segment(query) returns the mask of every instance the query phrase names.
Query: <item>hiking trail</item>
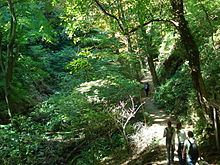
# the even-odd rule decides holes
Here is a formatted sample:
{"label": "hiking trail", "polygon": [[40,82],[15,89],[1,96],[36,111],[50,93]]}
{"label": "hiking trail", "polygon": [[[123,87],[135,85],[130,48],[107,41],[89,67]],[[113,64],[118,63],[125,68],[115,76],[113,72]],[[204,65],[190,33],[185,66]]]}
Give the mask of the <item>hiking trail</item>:
{"label": "hiking trail", "polygon": [[[165,138],[163,138],[163,134],[164,130],[167,125],[167,121],[170,119],[175,127],[176,122],[172,117],[172,116],[167,114],[161,109],[159,109],[154,105],[153,100],[151,97],[145,99],[145,104],[144,111],[148,113],[149,116],[152,121],[152,125],[145,125],[139,126],[137,133],[133,136],[132,135],[133,142],[137,149],[136,148],[136,153],[132,158],[121,164],[124,165],[165,165],[167,161],[166,158]],[[176,154],[175,157],[175,165],[178,160]]]}
{"label": "hiking trail", "polygon": [[[148,82],[150,85],[150,89],[149,96],[147,97],[143,97],[143,101],[145,102],[143,109],[140,111],[144,111],[144,113],[147,113],[148,119],[149,120],[151,120],[151,125],[144,123],[137,124],[137,130],[136,134],[131,137],[131,138],[136,149],[136,154],[132,157],[123,162],[122,165],[166,165],[167,163],[166,149],[165,142],[165,138],[163,137],[163,133],[166,126],[167,128],[167,120],[171,120],[173,128],[174,127],[176,127],[176,122],[177,122],[174,117],[170,114],[167,114],[164,109],[159,109],[154,103],[152,96],[153,89],[153,85],[151,76],[147,76],[142,82]],[[172,164],[174,165],[178,164],[178,161],[177,152],[175,151],[174,163]],[[184,126],[183,124],[183,129],[186,131],[190,129],[192,129],[188,126]],[[177,150],[177,148],[174,149]]]}

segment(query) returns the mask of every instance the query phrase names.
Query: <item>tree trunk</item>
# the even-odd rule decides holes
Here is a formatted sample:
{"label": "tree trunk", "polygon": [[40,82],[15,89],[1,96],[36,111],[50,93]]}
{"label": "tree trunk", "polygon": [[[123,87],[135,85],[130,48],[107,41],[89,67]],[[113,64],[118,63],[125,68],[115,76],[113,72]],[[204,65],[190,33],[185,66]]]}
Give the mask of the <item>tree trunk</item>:
{"label": "tree trunk", "polygon": [[186,57],[189,62],[189,65],[191,70],[191,74],[193,85],[196,91],[198,101],[203,108],[205,109],[206,113],[206,119],[208,122],[212,122],[214,123],[216,139],[216,146],[219,150],[219,143],[218,126],[217,117],[218,119],[217,113],[217,109],[216,111],[215,106],[210,106],[213,104],[212,103],[209,99],[204,83],[201,72],[200,63],[200,55],[198,47],[187,25],[188,23],[185,19],[184,15],[183,0],[170,0],[173,9],[173,13],[175,17],[178,24],[177,28],[180,34],[182,43],[184,44],[187,53]]}
{"label": "tree trunk", "polygon": [[216,142],[216,146],[218,150],[220,149],[219,140],[219,135],[218,120],[217,111],[215,107],[213,107],[213,112],[214,120],[215,134]]}
{"label": "tree trunk", "polygon": [[0,64],[3,75],[5,73],[5,69],[4,71],[5,68],[4,63],[3,61],[4,61],[2,53],[2,40],[3,36],[1,32],[0,33]]}
{"label": "tree trunk", "polygon": [[204,98],[208,99],[207,98],[207,94],[203,79],[201,74],[200,63],[200,56],[198,48],[194,39],[187,25],[188,23],[185,19],[184,15],[183,2],[182,0],[171,0],[171,4],[173,9],[173,13],[177,22],[178,22],[177,30],[179,31],[181,38],[181,40],[185,47],[186,51],[186,57],[189,62],[189,65],[191,70],[191,74],[193,85],[196,91],[198,101],[202,106],[205,102]]}
{"label": "tree trunk", "polygon": [[153,58],[151,54],[148,54],[147,58],[148,64],[151,74],[154,86],[155,87],[159,86],[160,83],[159,82],[155,67],[153,60]]}
{"label": "tree trunk", "polygon": [[10,27],[9,42],[7,46],[7,59],[5,69],[3,69],[4,71],[4,79],[5,83],[4,87],[5,97],[6,105],[7,103],[8,114],[10,118],[12,117],[12,113],[10,97],[11,91],[11,86],[13,75],[14,65],[15,67],[16,56],[14,53],[15,42],[16,34],[16,27],[17,23],[14,10],[13,3],[11,0],[8,0],[8,3],[10,11],[11,16]]}
{"label": "tree trunk", "polygon": [[149,40],[147,35],[146,34],[146,33],[142,27],[141,32],[144,42],[146,43],[146,46],[143,46],[143,48],[147,57],[147,60],[149,68],[152,78],[154,86],[155,87],[159,86],[159,81],[156,71],[154,63],[153,59],[154,60],[152,55],[149,51],[150,47],[151,47],[151,43],[149,43]]}

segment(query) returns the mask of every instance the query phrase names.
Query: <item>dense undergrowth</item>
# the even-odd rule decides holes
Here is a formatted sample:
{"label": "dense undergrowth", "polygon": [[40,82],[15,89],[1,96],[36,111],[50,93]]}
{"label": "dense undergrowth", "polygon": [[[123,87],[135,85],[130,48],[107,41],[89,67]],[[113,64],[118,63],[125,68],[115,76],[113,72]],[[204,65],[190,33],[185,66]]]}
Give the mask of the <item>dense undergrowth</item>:
{"label": "dense undergrowth", "polygon": [[[8,45],[11,28],[10,23],[11,19],[6,0],[2,0],[4,3],[0,5],[0,61],[1,66],[0,83],[0,164],[7,165],[28,165],[75,164],[80,165],[117,164],[135,154],[135,148],[132,144],[131,136],[137,132],[136,124],[140,123],[148,125],[152,120],[145,112],[145,120],[141,117],[132,118],[136,115],[143,116],[138,110],[146,110],[140,106],[145,97],[142,81],[147,79],[153,81],[148,77],[150,70],[148,61],[152,60],[158,77],[159,85],[154,89],[153,85],[150,87],[155,104],[169,114],[173,114],[177,120],[194,126],[194,132],[199,142],[204,157],[211,163],[216,163],[219,159],[219,154],[215,152],[214,133],[213,124],[208,122],[198,114],[203,113],[198,101],[192,84],[191,73],[188,61],[185,57],[186,52],[177,33],[170,25],[154,23],[139,30],[130,36],[121,33],[116,22],[105,17],[95,10],[89,11],[89,7],[79,1],[81,8],[70,1],[62,4],[57,1],[33,1],[15,2],[17,21],[17,37],[12,51],[16,56],[13,68],[13,76],[9,87],[12,117],[10,118],[5,96],[6,74],[4,66],[9,66],[8,59]],[[220,96],[220,89],[219,28],[218,3],[206,0],[200,3],[189,4],[193,1],[186,2],[188,8],[186,18],[190,21],[189,27],[193,29],[192,33],[197,41],[201,57],[201,70],[210,99],[219,102]],[[135,24],[142,24],[147,17],[142,15],[142,10],[151,17],[149,12],[157,13],[158,5],[151,2],[156,8],[147,5],[146,9],[138,3],[130,10],[124,13],[129,15],[127,24],[125,18],[121,20],[126,29]],[[155,141],[149,141],[150,146],[143,155],[140,159],[147,160],[152,156],[150,152],[157,154],[160,149]],[[108,10],[115,11],[122,10],[124,4],[115,10],[114,5]],[[166,14],[166,10],[161,9],[160,14]],[[207,9],[202,7],[205,3]],[[203,31],[205,26],[208,31]],[[168,14],[164,18],[170,17]]]}

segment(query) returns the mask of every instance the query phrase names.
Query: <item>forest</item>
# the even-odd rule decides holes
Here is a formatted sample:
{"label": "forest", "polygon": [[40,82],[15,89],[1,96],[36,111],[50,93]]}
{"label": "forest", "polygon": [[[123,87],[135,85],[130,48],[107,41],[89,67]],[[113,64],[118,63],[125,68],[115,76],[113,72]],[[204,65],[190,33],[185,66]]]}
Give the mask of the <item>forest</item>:
{"label": "forest", "polygon": [[[166,164],[166,154],[164,138],[162,134],[167,124],[171,119],[174,128],[176,123],[181,122],[184,129],[192,131],[199,147],[202,160],[209,164],[220,164],[220,32],[220,0],[215,0],[0,0],[0,146],[0,165],[139,165]],[[144,87],[147,83],[149,91],[145,91]],[[179,164],[177,159],[173,164]]]}

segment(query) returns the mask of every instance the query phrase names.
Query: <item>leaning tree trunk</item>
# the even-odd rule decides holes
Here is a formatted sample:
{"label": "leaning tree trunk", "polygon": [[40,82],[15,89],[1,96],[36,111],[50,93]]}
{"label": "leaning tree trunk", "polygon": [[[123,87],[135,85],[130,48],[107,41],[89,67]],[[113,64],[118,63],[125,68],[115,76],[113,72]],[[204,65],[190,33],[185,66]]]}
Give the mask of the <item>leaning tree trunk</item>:
{"label": "leaning tree trunk", "polygon": [[[178,24],[177,28],[180,34],[182,42],[184,45],[187,53],[186,55],[189,62],[189,65],[191,70],[191,74],[193,85],[196,91],[198,101],[203,108],[205,109],[206,113],[206,118],[208,122],[212,122],[214,123],[216,138],[216,145],[219,150],[219,140],[218,125],[217,118],[218,118],[216,109],[214,109],[218,106],[212,106],[212,102],[210,101],[205,87],[203,78],[202,77],[200,65],[200,54],[197,46],[188,26],[187,25],[188,23],[185,18],[184,15],[183,0],[170,0],[173,9],[173,13]],[[213,108],[213,113],[212,111]]]}
{"label": "leaning tree trunk", "polygon": [[191,70],[191,74],[193,85],[196,91],[197,97],[198,100],[201,105],[205,104],[205,100],[203,99],[207,99],[207,94],[203,79],[201,74],[200,63],[200,56],[199,52],[198,47],[187,25],[188,23],[185,18],[184,16],[183,1],[181,0],[171,0],[171,4],[173,9],[173,13],[178,24],[177,28],[180,34],[182,43],[184,44],[186,51],[186,57],[189,62],[189,65]]}

